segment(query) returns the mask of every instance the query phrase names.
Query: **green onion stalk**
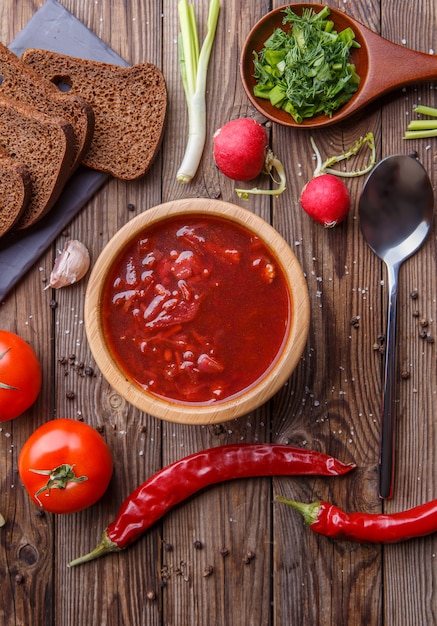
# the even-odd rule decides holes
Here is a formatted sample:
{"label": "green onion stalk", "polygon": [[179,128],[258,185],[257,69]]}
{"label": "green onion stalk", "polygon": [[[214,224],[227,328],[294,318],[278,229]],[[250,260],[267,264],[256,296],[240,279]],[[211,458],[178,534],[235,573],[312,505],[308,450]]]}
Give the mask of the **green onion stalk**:
{"label": "green onion stalk", "polygon": [[220,9],[220,0],[211,0],[209,7],[207,23],[207,33],[200,49],[194,6],[186,0],[180,0],[178,6],[180,29],[178,44],[179,66],[188,109],[188,138],[185,153],[177,174],[177,182],[186,183],[191,181],[198,169],[206,141],[206,88],[208,64],[215,36]]}
{"label": "green onion stalk", "polygon": [[[409,123],[408,128],[404,135],[404,139],[418,139],[436,137],[437,135],[437,119],[430,120],[428,119],[419,119],[417,120],[413,120]],[[423,105],[418,105],[414,108],[414,112],[419,114],[426,115],[436,118],[437,116],[437,108]]]}

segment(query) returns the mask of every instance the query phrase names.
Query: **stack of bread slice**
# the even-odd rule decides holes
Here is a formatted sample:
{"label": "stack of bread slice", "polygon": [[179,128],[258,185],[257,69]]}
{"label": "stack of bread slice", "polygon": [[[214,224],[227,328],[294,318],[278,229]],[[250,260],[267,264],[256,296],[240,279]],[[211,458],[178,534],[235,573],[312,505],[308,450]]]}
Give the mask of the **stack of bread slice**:
{"label": "stack of bread slice", "polygon": [[27,50],[21,60],[0,42],[0,236],[12,229],[21,230],[32,226],[48,213],[55,203],[69,178],[81,164],[124,180],[134,180],[144,175],[153,162],[161,144],[166,117],[167,93],[164,79],[159,69],[153,64],[144,63],[124,68],[109,64],[84,60],[41,50]]}

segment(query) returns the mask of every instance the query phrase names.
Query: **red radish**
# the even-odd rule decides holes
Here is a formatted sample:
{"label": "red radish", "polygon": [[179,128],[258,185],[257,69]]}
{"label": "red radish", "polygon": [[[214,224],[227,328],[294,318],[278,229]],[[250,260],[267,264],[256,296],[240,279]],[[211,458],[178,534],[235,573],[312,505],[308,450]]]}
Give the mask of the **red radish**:
{"label": "red radish", "polygon": [[[316,156],[317,163],[313,179],[306,184],[301,193],[300,202],[303,209],[316,221],[327,227],[333,227],[344,220],[348,215],[351,204],[351,200],[349,191],[345,184],[339,177],[353,177],[363,175],[369,172],[375,164],[375,147],[373,134],[369,132],[364,138],[362,137],[347,151],[338,156],[331,157],[323,162],[319,150],[311,136],[310,140]],[[359,171],[339,171],[329,167],[356,154],[365,142],[371,150],[371,157],[367,166]]]}
{"label": "red radish", "polygon": [[248,190],[236,190],[239,196],[247,199],[247,194],[252,193],[278,195],[285,190],[285,175],[282,164],[273,154],[268,145],[268,139],[264,127],[253,119],[249,118],[240,118],[228,122],[214,133],[213,140],[213,153],[215,162],[222,173],[233,180],[246,181],[252,180],[264,171],[269,174],[274,167],[280,177],[279,188],[273,191],[256,189]]}
{"label": "red radish", "polygon": [[264,128],[252,118],[242,118],[230,121],[216,131],[214,135],[213,151],[215,162],[224,175],[234,180],[249,181],[257,177],[262,171],[268,146],[268,139]]}
{"label": "red radish", "polygon": [[326,227],[332,227],[344,220],[349,213],[351,202],[349,191],[344,182],[332,174],[322,174],[315,177],[307,183],[302,191],[300,198],[300,202],[303,209],[316,221],[322,224]]}

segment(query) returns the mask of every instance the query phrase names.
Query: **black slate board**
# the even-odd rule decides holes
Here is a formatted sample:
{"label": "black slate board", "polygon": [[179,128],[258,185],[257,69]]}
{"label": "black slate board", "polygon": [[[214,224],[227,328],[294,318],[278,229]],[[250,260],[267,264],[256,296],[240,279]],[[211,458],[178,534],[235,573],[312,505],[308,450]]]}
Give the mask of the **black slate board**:
{"label": "black slate board", "polygon": [[[33,227],[24,231],[10,234],[0,239],[0,302],[4,301],[8,293],[35,263],[47,248],[106,181],[109,175],[81,166],[67,183],[60,198],[48,214]],[[126,66],[126,62],[56,0],[47,0],[8,47],[19,57],[26,48],[32,47],[51,50],[73,56]]]}

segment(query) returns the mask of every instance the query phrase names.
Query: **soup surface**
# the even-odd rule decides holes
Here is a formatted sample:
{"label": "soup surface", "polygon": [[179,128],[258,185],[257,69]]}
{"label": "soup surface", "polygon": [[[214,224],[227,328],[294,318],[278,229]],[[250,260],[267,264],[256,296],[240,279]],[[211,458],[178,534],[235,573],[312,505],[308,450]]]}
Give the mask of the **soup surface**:
{"label": "soup surface", "polygon": [[113,356],[127,377],[154,395],[185,403],[211,403],[225,400],[251,386],[272,366],[285,339],[291,316],[291,303],[284,274],[271,252],[259,238],[239,225],[215,216],[193,216],[176,216],[149,227],[125,248],[114,265],[105,285],[102,312],[104,329]]}

